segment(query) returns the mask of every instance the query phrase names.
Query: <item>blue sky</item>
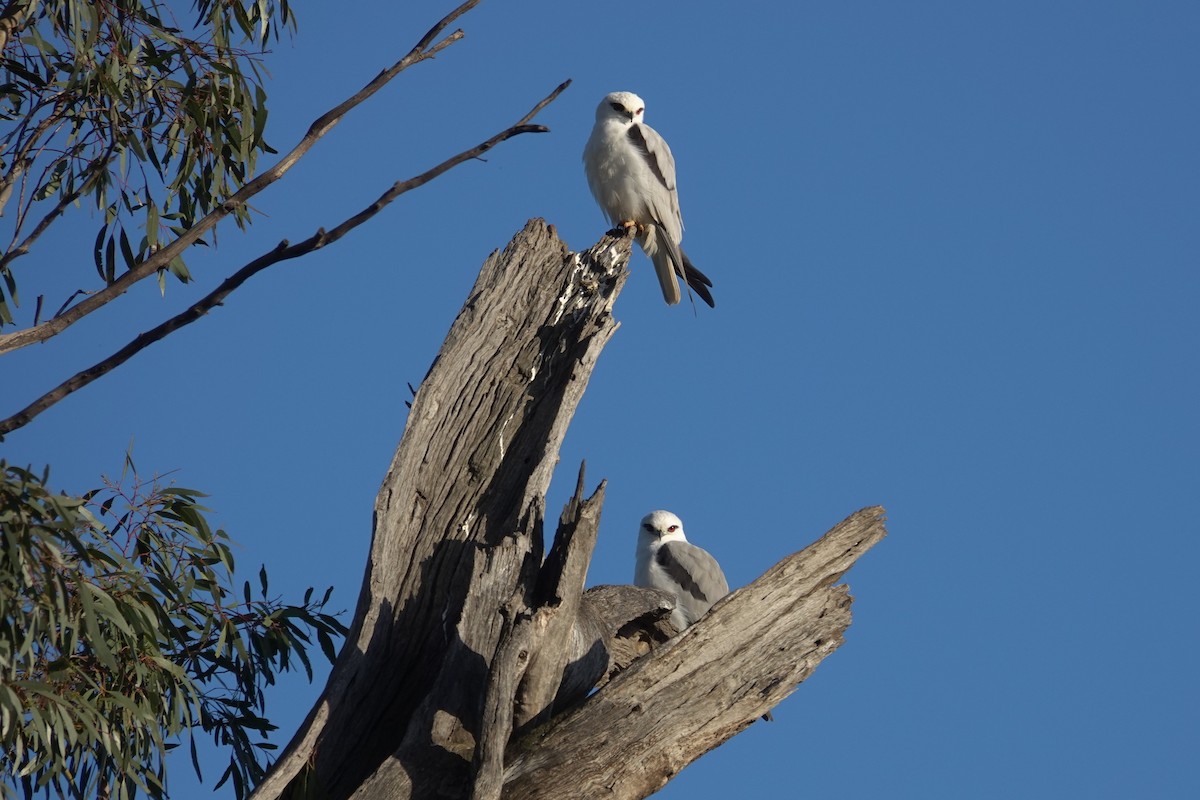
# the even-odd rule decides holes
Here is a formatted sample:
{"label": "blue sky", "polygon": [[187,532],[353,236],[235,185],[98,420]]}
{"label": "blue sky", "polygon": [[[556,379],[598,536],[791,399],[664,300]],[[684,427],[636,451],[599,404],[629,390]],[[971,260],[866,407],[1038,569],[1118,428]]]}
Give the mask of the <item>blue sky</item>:
{"label": "blue sky", "polygon": [[[756,795],[918,798],[1191,797],[1200,793],[1198,525],[1189,505],[1198,497],[1200,297],[1200,6],[1185,2],[650,3],[622,6],[488,0],[463,20],[467,39],[409,72],[339,126],[281,183],[256,200],[263,215],[248,235],[223,229],[218,249],[191,255],[195,286],[143,287],[49,343],[0,360],[3,415],[190,302],[282,237],[296,241],[357,211],[389,186],[506,127],[566,77],[576,83],[538,118],[552,133],[518,138],[407,196],[340,244],[257,276],[221,308],[45,414],[0,446],[8,461],[51,465],[57,485],[80,491],[117,472],[131,440],[138,466],[208,492],[217,520],[235,537],[245,578],[266,562],[276,589],[335,586],[334,603],[352,612],[369,543],[372,501],[405,422],[406,383],[420,381],[485,257],[532,217],[546,217],[574,250],[591,246],[608,227],[588,194],[579,159],[600,96],[617,89],[637,91],[676,156],[689,255],[715,282],[716,310],[664,307],[648,261],[639,254],[615,312],[623,325],[604,354],[570,430],[549,504],[556,514],[586,457],[590,481],[610,480],[591,584],[630,580],[637,520],[652,508],[672,509],[739,587],[864,505],[886,505],[891,535],[847,575],[857,602],[846,644],[774,714],[687,769],[658,796],[697,799]],[[301,32],[272,55],[270,142],[285,151],[319,115],[401,56],[451,3],[298,4]],[[95,279],[89,251],[95,220],[82,219],[37,254],[48,282],[22,292],[60,298]],[[320,689],[288,679],[269,699],[284,744]],[[184,757],[174,765],[175,798],[204,797]]]}

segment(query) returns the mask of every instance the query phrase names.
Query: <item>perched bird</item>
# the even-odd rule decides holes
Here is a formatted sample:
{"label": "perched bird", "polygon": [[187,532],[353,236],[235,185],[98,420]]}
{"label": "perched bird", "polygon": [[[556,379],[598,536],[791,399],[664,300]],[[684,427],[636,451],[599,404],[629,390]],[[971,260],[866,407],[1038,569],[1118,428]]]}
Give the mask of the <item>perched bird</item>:
{"label": "perched bird", "polygon": [[694,267],[680,246],[683,226],[676,184],[675,163],[668,145],[656,131],[643,123],[644,101],[631,92],[615,92],[606,96],[597,107],[595,124],[583,153],[585,171],[591,192],[611,224],[634,233],[640,246],[654,264],[664,298],[668,304],[679,304],[682,295],[675,275],[683,277],[688,285],[709,307],[714,307],[710,280]]}
{"label": "perched bird", "polygon": [[727,581],[717,561],[705,550],[687,541],[681,520],[674,514],[659,509],[642,518],[639,531],[634,578],[635,585],[663,590],[675,595],[676,603],[671,619],[676,629],[682,631],[703,616],[715,602],[729,592]]}
{"label": "perched bird", "polygon": [[[727,581],[716,559],[705,550],[687,541],[681,520],[673,513],[658,509],[645,516],[640,523],[634,578],[635,585],[667,591],[675,596],[676,607],[671,616],[672,623],[677,630],[682,631],[700,619],[717,600],[729,593]],[[768,711],[760,717],[765,721],[773,721],[773,715]]]}

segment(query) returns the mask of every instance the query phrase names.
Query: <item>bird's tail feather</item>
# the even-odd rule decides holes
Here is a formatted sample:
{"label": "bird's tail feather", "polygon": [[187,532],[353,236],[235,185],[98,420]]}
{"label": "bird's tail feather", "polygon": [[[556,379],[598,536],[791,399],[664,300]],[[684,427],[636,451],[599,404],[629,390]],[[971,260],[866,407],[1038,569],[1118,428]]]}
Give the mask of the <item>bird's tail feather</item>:
{"label": "bird's tail feather", "polygon": [[642,243],[643,249],[647,251],[655,268],[664,299],[668,305],[678,304],[681,300],[681,293],[676,277],[677,273],[682,274],[683,257],[680,249],[662,229],[656,226],[648,234]]}
{"label": "bird's tail feather", "polygon": [[711,308],[715,308],[715,303],[709,288],[713,286],[711,280],[703,273],[694,266],[682,248],[678,248],[681,258],[683,268],[679,273],[684,279],[689,287],[693,291]]}
{"label": "bird's tail feather", "polygon": [[682,248],[660,227],[656,225],[650,227],[640,242],[643,248],[649,255],[655,267],[665,301],[672,305],[679,303],[682,299],[679,285],[676,276],[683,278],[690,291],[695,293],[710,307],[715,308],[715,303],[709,288],[713,286],[711,280],[694,266]]}

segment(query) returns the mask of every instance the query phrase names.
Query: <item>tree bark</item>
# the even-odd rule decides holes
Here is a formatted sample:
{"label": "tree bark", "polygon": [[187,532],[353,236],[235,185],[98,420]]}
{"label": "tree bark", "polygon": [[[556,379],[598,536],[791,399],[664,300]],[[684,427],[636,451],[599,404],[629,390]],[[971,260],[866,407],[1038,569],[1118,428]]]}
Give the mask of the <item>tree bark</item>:
{"label": "tree bark", "polygon": [[642,798],[662,788],[680,769],[741,731],[792,692],[824,658],[840,646],[851,620],[849,587],[834,584],[860,555],[884,537],[883,509],[875,506],[852,515],[807,549],[786,558],[753,583],[720,600],[704,618],[664,646],[658,647],[581,705],[543,728],[515,740],[509,750],[503,796],[528,800],[569,797]]}
{"label": "tree bark", "polygon": [[[579,787],[617,787],[619,797],[642,797],[660,787],[683,766],[743,728],[789,693],[838,644],[849,621],[849,595],[833,584],[864,550],[883,536],[882,509],[859,512],[813,547],[782,562],[760,579],[718,604],[702,622],[668,642],[671,601],[661,593],[626,586],[582,590],[598,530],[604,486],[585,500],[582,469],[575,495],[563,512],[549,557],[543,557],[544,500],[563,437],[602,349],[617,328],[611,309],[627,275],[630,239],[607,236],[585,253],[571,253],[543,220],[531,220],[503,252],[490,255],[412,404],[408,424],[376,502],[373,541],[359,602],[345,645],[316,706],[253,797],[257,798],[472,798],[589,796]],[[666,724],[672,733],[647,748],[646,726]]]}

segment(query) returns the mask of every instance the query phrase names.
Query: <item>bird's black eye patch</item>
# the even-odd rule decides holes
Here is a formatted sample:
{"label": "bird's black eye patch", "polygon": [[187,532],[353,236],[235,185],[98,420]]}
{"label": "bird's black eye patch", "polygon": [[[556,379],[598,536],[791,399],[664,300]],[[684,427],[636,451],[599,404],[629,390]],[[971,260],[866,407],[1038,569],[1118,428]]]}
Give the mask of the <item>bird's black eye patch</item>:
{"label": "bird's black eye patch", "polygon": [[645,531],[649,532],[653,532],[653,528],[651,524],[649,523],[644,523],[642,526]]}
{"label": "bird's black eye patch", "polygon": [[616,111],[621,112],[625,110],[621,104],[617,102],[610,102],[610,106]]}

